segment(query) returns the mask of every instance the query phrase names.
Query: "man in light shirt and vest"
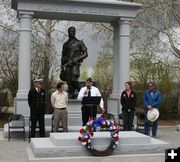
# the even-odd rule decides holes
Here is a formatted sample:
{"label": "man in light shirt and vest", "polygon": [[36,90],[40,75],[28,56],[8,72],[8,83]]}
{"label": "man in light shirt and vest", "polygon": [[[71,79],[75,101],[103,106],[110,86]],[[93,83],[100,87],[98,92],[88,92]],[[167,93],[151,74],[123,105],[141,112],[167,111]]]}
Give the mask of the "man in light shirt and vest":
{"label": "man in light shirt and vest", "polygon": [[64,84],[61,82],[60,81],[57,85],[57,89],[53,94],[52,92],[51,98],[51,102],[52,106],[54,109],[54,132],[58,132],[58,130],[60,122],[61,120],[62,127],[64,132],[68,132],[68,119],[67,108],[68,96],[67,92],[64,91]]}
{"label": "man in light shirt and vest", "polygon": [[[88,78],[86,81],[86,86],[81,88],[80,93],[79,91],[78,97],[77,99],[81,101],[82,101],[83,97],[99,96],[101,97],[101,96],[100,92],[98,88],[94,86],[92,86],[93,83],[92,78]],[[81,112],[82,110],[82,117],[83,127],[88,122],[89,118],[96,118],[97,112],[97,107],[96,105],[92,106],[94,107],[86,105],[82,105]],[[101,98],[100,104],[100,108],[101,108],[103,114],[105,112],[103,99]]]}

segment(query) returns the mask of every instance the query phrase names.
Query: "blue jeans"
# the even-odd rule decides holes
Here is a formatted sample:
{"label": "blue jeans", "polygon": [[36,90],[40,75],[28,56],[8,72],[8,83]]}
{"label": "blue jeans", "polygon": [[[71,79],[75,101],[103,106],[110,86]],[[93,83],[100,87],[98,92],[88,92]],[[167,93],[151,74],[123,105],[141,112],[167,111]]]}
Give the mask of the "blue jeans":
{"label": "blue jeans", "polygon": [[157,134],[158,125],[158,121],[157,120],[153,122],[150,122],[147,118],[147,110],[145,110],[144,114],[145,112],[145,123],[144,134],[149,135],[150,135],[150,126],[152,126],[152,136],[156,136]]}

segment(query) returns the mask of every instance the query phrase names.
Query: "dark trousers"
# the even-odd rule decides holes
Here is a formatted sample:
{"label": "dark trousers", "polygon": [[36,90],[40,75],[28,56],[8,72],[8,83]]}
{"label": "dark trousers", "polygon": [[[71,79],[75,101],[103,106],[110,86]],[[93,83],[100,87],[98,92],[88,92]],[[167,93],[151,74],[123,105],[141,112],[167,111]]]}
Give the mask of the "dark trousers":
{"label": "dark trousers", "polygon": [[97,107],[95,106],[82,106],[81,110],[82,112],[82,120],[83,126],[87,124],[86,123],[90,120],[88,119],[92,117],[93,119],[96,118],[97,111]]}
{"label": "dark trousers", "polygon": [[158,121],[157,120],[153,122],[150,122],[147,118],[147,112],[145,109],[145,124],[144,122],[145,125],[144,130],[144,134],[149,135],[150,135],[150,126],[152,126],[152,136],[156,136],[157,134],[158,125]]}
{"label": "dark trousers", "polygon": [[123,130],[126,131],[132,131],[134,117],[134,113],[136,112],[132,111],[130,112],[122,111],[123,125]]}
{"label": "dark trousers", "polygon": [[39,124],[39,129],[40,137],[45,137],[45,129],[44,118],[44,114],[42,113],[34,113],[36,114],[31,114],[31,137],[35,137],[35,133],[37,124],[37,120]]}

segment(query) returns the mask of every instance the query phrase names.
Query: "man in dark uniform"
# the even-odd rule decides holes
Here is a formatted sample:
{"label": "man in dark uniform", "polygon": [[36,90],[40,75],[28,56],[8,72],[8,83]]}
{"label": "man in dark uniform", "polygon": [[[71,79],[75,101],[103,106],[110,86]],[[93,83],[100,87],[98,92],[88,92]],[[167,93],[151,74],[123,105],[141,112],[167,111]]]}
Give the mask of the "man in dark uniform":
{"label": "man in dark uniform", "polygon": [[30,112],[31,128],[31,137],[35,137],[35,133],[37,122],[38,120],[39,126],[40,137],[45,137],[45,128],[44,119],[45,109],[44,105],[45,97],[45,91],[46,90],[42,89],[42,79],[37,79],[35,80],[34,81],[34,88],[29,91],[28,98],[28,103],[30,108]]}
{"label": "man in dark uniform", "polygon": [[75,27],[69,27],[68,30],[69,39],[63,44],[63,48],[61,62],[61,72],[60,76],[61,80],[66,81],[67,81],[68,87],[68,91],[71,96],[68,97],[73,98],[75,98],[74,94],[75,90],[79,91],[80,90],[80,86],[78,80],[78,79],[80,75],[80,66],[82,61],[88,56],[87,49],[87,48],[83,42],[79,40],[75,37],[76,31]]}

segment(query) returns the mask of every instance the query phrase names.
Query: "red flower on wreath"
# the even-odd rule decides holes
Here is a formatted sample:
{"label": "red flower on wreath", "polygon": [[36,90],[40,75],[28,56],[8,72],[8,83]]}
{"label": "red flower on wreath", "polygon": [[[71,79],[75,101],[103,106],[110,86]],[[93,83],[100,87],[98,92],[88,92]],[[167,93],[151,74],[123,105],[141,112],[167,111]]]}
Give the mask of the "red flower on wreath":
{"label": "red flower on wreath", "polygon": [[80,131],[80,135],[82,135],[78,137],[78,139],[82,144],[83,145],[87,146],[87,148],[92,149],[93,149],[93,145],[91,139],[92,138],[94,134],[93,129],[97,129],[95,128],[102,126],[107,128],[110,132],[112,140],[111,139],[112,147],[115,148],[119,141],[119,134],[118,123],[113,120],[109,120],[103,117],[99,117],[99,118],[93,120],[92,118],[85,126],[84,125]]}

